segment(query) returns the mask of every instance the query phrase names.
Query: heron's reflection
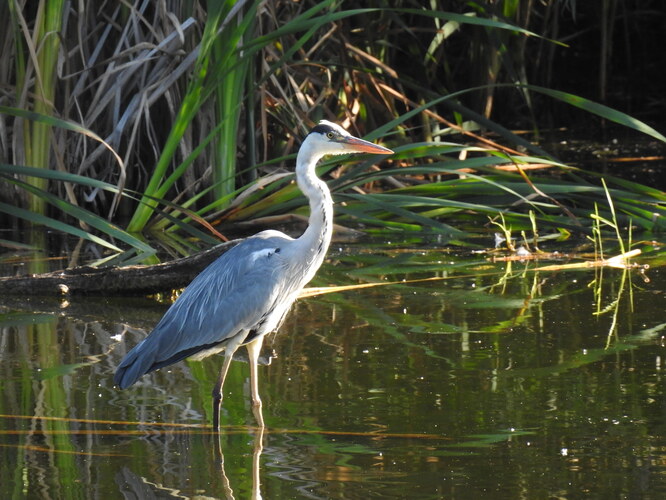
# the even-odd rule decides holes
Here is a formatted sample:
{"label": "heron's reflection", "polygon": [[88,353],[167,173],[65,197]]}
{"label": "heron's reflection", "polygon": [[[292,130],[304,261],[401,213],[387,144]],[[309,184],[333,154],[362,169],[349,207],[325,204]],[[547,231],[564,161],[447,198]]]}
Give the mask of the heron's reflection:
{"label": "heron's reflection", "polygon": [[[238,491],[240,484],[243,491],[237,498],[247,498],[247,474],[240,477],[228,476],[225,469],[225,462],[222,437],[232,438],[238,434],[238,428],[234,426],[210,434],[207,429],[203,431],[183,432],[176,429],[166,430],[162,429],[157,433],[150,432],[145,441],[149,446],[159,448],[159,453],[150,453],[146,456],[170,457],[162,464],[162,470],[160,474],[147,477],[132,470],[127,466],[123,466],[116,474],[115,481],[123,498],[131,499],[171,498],[176,499],[189,498],[182,490],[181,478],[186,477],[186,470],[193,462],[193,456],[188,460],[181,460],[187,450],[192,450],[193,440],[204,439],[199,444],[205,448],[212,449],[209,456],[210,460],[196,460],[202,464],[208,462],[206,477],[212,492],[217,491],[228,500],[235,500],[234,485]],[[263,415],[261,407],[254,407],[253,411],[257,426],[242,427],[241,431],[242,435],[253,434],[252,449],[251,499],[262,499],[261,488],[261,460],[265,430]],[[247,455],[237,447],[233,447],[233,452],[238,456]],[[177,444],[177,451],[169,448]],[[237,470],[246,471],[245,466]]]}
{"label": "heron's reflection", "polygon": [[[257,500],[262,499],[261,491],[260,470],[261,455],[263,450],[263,440],[265,428],[262,409],[260,405],[258,406],[253,406],[253,413],[258,425],[254,430],[252,469],[252,481],[251,500]],[[222,432],[217,432],[213,434],[213,439],[215,440],[216,460],[218,464],[223,482],[223,487],[227,500],[233,500],[235,499],[230,480],[226,474],[224,464],[224,456],[221,442]]]}
{"label": "heron's reflection", "polygon": [[140,476],[135,473],[128,467],[124,467],[115,475],[115,481],[123,498],[132,500],[139,499],[149,500],[156,499],[170,499],[177,500],[186,499],[187,497],[180,494],[179,489],[169,488],[161,484],[149,481],[147,478]]}

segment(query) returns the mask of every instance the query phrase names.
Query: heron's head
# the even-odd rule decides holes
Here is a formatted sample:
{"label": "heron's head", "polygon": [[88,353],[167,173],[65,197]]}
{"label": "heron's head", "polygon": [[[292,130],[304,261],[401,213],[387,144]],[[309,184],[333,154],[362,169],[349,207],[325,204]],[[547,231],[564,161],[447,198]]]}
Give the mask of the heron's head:
{"label": "heron's head", "polygon": [[389,149],[355,137],[350,134],[337,124],[323,120],[313,128],[304,141],[301,149],[314,156],[335,155],[350,153],[390,154],[394,152]]}

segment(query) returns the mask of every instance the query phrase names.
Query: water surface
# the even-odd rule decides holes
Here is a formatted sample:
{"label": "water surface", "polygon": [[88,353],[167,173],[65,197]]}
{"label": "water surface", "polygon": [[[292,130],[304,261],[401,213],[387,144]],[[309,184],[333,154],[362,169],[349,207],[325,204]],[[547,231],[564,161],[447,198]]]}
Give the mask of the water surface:
{"label": "water surface", "polygon": [[[0,308],[0,485],[3,498],[193,498],[397,498],[637,498],[654,499],[666,497],[666,400],[663,387],[666,279],[658,257],[646,273],[613,269],[533,271],[544,262],[494,262],[485,254],[459,254],[432,245],[366,243],[333,248],[313,286],[391,282],[383,286],[350,290],[299,300],[279,334],[266,339],[264,351],[278,356],[259,370],[266,430],[258,429],[249,404],[248,364],[233,362],[227,381],[220,436],[211,433],[210,393],[222,360],[219,356],[200,362],[183,362],[144,377],[125,392],[113,388],[113,373],[122,356],[152,328],[167,306],[148,299],[71,299],[66,303],[51,300],[3,298]],[[651,262],[649,253],[638,262]]]}

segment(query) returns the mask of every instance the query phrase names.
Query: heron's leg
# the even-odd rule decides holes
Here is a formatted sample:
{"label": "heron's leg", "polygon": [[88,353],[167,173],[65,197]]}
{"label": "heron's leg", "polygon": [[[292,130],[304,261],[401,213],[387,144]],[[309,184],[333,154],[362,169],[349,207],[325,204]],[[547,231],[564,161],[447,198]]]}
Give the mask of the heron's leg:
{"label": "heron's leg", "polygon": [[246,347],[248,352],[250,365],[250,373],[251,395],[253,406],[261,406],[261,401],[258,388],[258,360],[263,342],[263,336],[259,336],[257,339],[247,344]]}
{"label": "heron's leg", "polygon": [[233,358],[233,352],[227,351],[226,350],[223,365],[212,393],[213,401],[213,431],[219,431],[219,421],[221,405],[223,397],[223,392],[222,394],[225,379],[230,365]]}
{"label": "heron's leg", "polygon": [[261,457],[263,449],[263,441],[264,427],[262,424],[256,432],[254,440],[254,445],[252,465],[252,499],[261,499],[261,475],[260,471]]}
{"label": "heron's leg", "polygon": [[262,411],[262,404],[259,393],[258,386],[258,359],[263,342],[263,336],[259,336],[256,340],[247,344],[246,347],[248,351],[250,366],[250,375],[251,395],[253,411],[260,427],[264,427]]}

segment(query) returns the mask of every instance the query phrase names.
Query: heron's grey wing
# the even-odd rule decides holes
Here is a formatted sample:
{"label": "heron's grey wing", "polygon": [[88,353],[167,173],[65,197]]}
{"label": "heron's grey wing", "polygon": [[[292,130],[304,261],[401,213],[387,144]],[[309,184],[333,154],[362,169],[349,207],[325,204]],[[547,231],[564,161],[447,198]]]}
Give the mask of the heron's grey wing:
{"label": "heron's grey wing", "polygon": [[134,383],[142,375],[223,343],[238,334],[244,334],[261,322],[285,294],[286,271],[280,256],[280,247],[289,241],[288,237],[274,235],[270,237],[253,237],[238,245],[215,261],[194,280],[167,312],[149,336],[128,353],[121,363],[114,379],[118,387],[125,388]]}
{"label": "heron's grey wing", "polygon": [[169,331],[161,345],[164,354],[172,355],[180,351],[193,349],[202,350],[230,339],[240,332],[255,328],[274,307],[284,293],[283,268],[271,266],[272,256],[266,256],[257,260],[254,266],[242,275],[240,280],[233,286],[221,293],[216,288],[215,280],[208,284],[202,293],[196,294],[196,299],[179,304],[181,309],[165,319],[159,330]]}

